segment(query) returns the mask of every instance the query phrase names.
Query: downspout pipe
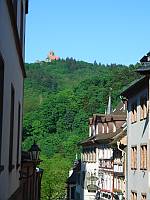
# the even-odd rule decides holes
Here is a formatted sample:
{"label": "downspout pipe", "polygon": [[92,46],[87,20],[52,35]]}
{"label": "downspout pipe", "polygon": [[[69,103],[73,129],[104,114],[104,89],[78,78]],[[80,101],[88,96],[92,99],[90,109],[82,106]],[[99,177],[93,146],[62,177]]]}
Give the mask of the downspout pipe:
{"label": "downspout pipe", "polygon": [[120,146],[120,142],[118,141],[117,140],[117,145],[118,151],[119,149],[122,153],[122,157],[124,153],[126,156],[126,152],[119,147]]}
{"label": "downspout pipe", "polygon": [[[127,155],[126,157],[127,153],[125,151],[120,148],[120,141],[117,141],[117,145],[118,151],[119,149],[122,153],[122,156],[125,155],[125,161],[127,161]],[[125,165],[125,187],[127,182],[126,181],[126,162]],[[127,195],[125,191],[125,199]]]}

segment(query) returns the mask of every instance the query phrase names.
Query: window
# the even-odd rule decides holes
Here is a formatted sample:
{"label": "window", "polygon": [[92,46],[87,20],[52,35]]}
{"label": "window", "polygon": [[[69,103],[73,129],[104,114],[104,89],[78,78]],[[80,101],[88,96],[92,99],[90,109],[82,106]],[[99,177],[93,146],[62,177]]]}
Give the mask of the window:
{"label": "window", "polygon": [[131,146],[131,169],[137,169],[137,146],[133,146],[132,148]]}
{"label": "window", "polygon": [[135,192],[131,192],[131,200],[137,200],[137,193]]}
{"label": "window", "polygon": [[10,118],[10,130],[9,145],[9,171],[12,171],[13,167],[14,169],[13,162],[13,146],[14,130],[14,107],[15,97],[15,93],[13,85],[11,85],[11,103]]}
{"label": "window", "polygon": [[147,98],[145,97],[141,97],[140,102],[140,119],[142,120],[146,118],[147,116]]}
{"label": "window", "polygon": [[96,135],[98,135],[99,131],[99,124],[96,124]]}
{"label": "window", "polygon": [[140,160],[141,158],[140,163],[140,169],[144,170],[147,169],[147,145],[141,145],[140,150]]}
{"label": "window", "polygon": [[[3,117],[3,97],[4,83],[4,65],[3,60],[0,54],[0,164],[1,162],[1,150],[2,146],[1,148],[2,144],[2,131]],[[1,168],[0,166],[0,170],[1,172]]]}
{"label": "window", "polygon": [[90,124],[89,127],[89,136],[92,136],[92,128]]}
{"label": "window", "polygon": [[113,132],[116,132],[116,126],[114,122],[113,123]]}
{"label": "window", "polygon": [[18,105],[18,129],[17,142],[17,159],[16,166],[18,169],[19,165],[19,152],[20,148],[19,150],[20,140],[20,126],[21,122],[20,124],[21,116],[21,106],[19,102]]}
{"label": "window", "polygon": [[104,133],[107,133],[107,123],[104,123]]}
{"label": "window", "polygon": [[102,124],[102,133],[104,133],[104,124]]}
{"label": "window", "polygon": [[146,194],[141,194],[141,200],[146,200]]}
{"label": "window", "polygon": [[109,133],[109,124],[107,122],[107,133]]}
{"label": "window", "polygon": [[92,125],[92,136],[95,136],[95,125]]}
{"label": "window", "polygon": [[132,104],[131,109],[131,123],[133,123],[137,121],[137,103],[133,103],[135,104]]}

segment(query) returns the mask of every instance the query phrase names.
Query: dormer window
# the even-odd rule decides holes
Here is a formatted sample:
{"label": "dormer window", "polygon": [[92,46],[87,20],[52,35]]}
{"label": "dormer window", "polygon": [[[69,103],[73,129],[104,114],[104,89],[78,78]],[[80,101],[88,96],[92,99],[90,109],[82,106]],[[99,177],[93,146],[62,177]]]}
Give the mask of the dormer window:
{"label": "dormer window", "polygon": [[89,128],[89,135],[90,137],[95,135],[95,126],[94,125],[90,125]]}
{"label": "dormer window", "polygon": [[116,126],[114,122],[113,123],[113,132],[116,132]]}
{"label": "dormer window", "polygon": [[92,125],[92,136],[95,136],[95,127],[96,126]]}
{"label": "dormer window", "polygon": [[99,127],[98,123],[97,125],[96,123],[96,135],[98,135]]}
{"label": "dormer window", "polygon": [[104,124],[102,124],[102,133],[104,133]]}
{"label": "dormer window", "polygon": [[92,128],[90,124],[89,126],[89,137],[93,136],[92,135]]}
{"label": "dormer window", "polygon": [[109,133],[109,126],[107,122],[107,125],[106,132]]}

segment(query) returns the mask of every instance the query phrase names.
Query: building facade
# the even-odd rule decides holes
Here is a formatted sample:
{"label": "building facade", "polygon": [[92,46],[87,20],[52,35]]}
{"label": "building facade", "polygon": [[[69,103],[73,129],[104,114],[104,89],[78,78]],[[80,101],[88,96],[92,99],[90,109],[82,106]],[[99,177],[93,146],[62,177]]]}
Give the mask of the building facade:
{"label": "building facade", "polygon": [[51,62],[54,61],[59,60],[61,58],[59,56],[55,55],[54,51],[50,51],[48,54],[47,59],[46,60]]}
{"label": "building facade", "polygon": [[20,186],[19,173],[21,164],[21,143],[22,121],[23,99],[23,86],[25,74],[24,64],[25,28],[26,15],[28,12],[28,0],[0,0],[0,28],[1,32],[0,37],[0,200],[14,199],[14,194],[16,194]]}
{"label": "building facade", "polygon": [[[94,114],[92,118],[89,119],[89,138],[79,144],[82,146],[81,161],[81,193],[80,200],[94,200],[95,198],[100,199],[100,198],[107,199],[112,199],[122,198],[126,196],[126,165],[125,167],[126,154],[125,149],[127,144],[126,141],[126,112],[124,104],[120,104],[115,110],[108,114]],[[96,195],[100,192],[100,196]]]}
{"label": "building facade", "polygon": [[150,171],[150,145],[149,140],[150,142],[149,118],[150,118],[149,112],[150,106],[149,108],[150,84],[150,80],[149,78],[150,70],[149,66],[150,56],[148,53],[147,56],[142,57],[141,62],[145,65],[137,71],[144,76],[130,85],[127,89],[122,92],[122,95],[125,101],[126,100],[128,105],[127,108],[128,113],[127,116],[127,124],[128,146],[128,167],[127,180],[128,178],[127,187],[127,199],[136,200],[146,200],[150,199],[150,175],[149,177]]}

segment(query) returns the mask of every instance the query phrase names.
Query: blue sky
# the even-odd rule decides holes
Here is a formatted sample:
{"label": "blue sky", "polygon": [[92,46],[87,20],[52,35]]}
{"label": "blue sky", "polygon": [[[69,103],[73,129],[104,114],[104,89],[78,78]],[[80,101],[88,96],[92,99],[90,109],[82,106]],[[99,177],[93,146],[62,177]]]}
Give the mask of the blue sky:
{"label": "blue sky", "polygon": [[145,54],[150,50],[150,24],[149,26],[150,18],[150,0],[29,0],[29,13],[27,17],[26,30],[26,62],[33,62],[36,60],[44,60],[46,57],[49,50],[54,50],[55,53],[62,58],[73,57],[78,60],[83,60],[89,62],[94,62],[94,60],[106,64],[114,63],[127,65],[134,64]]}

